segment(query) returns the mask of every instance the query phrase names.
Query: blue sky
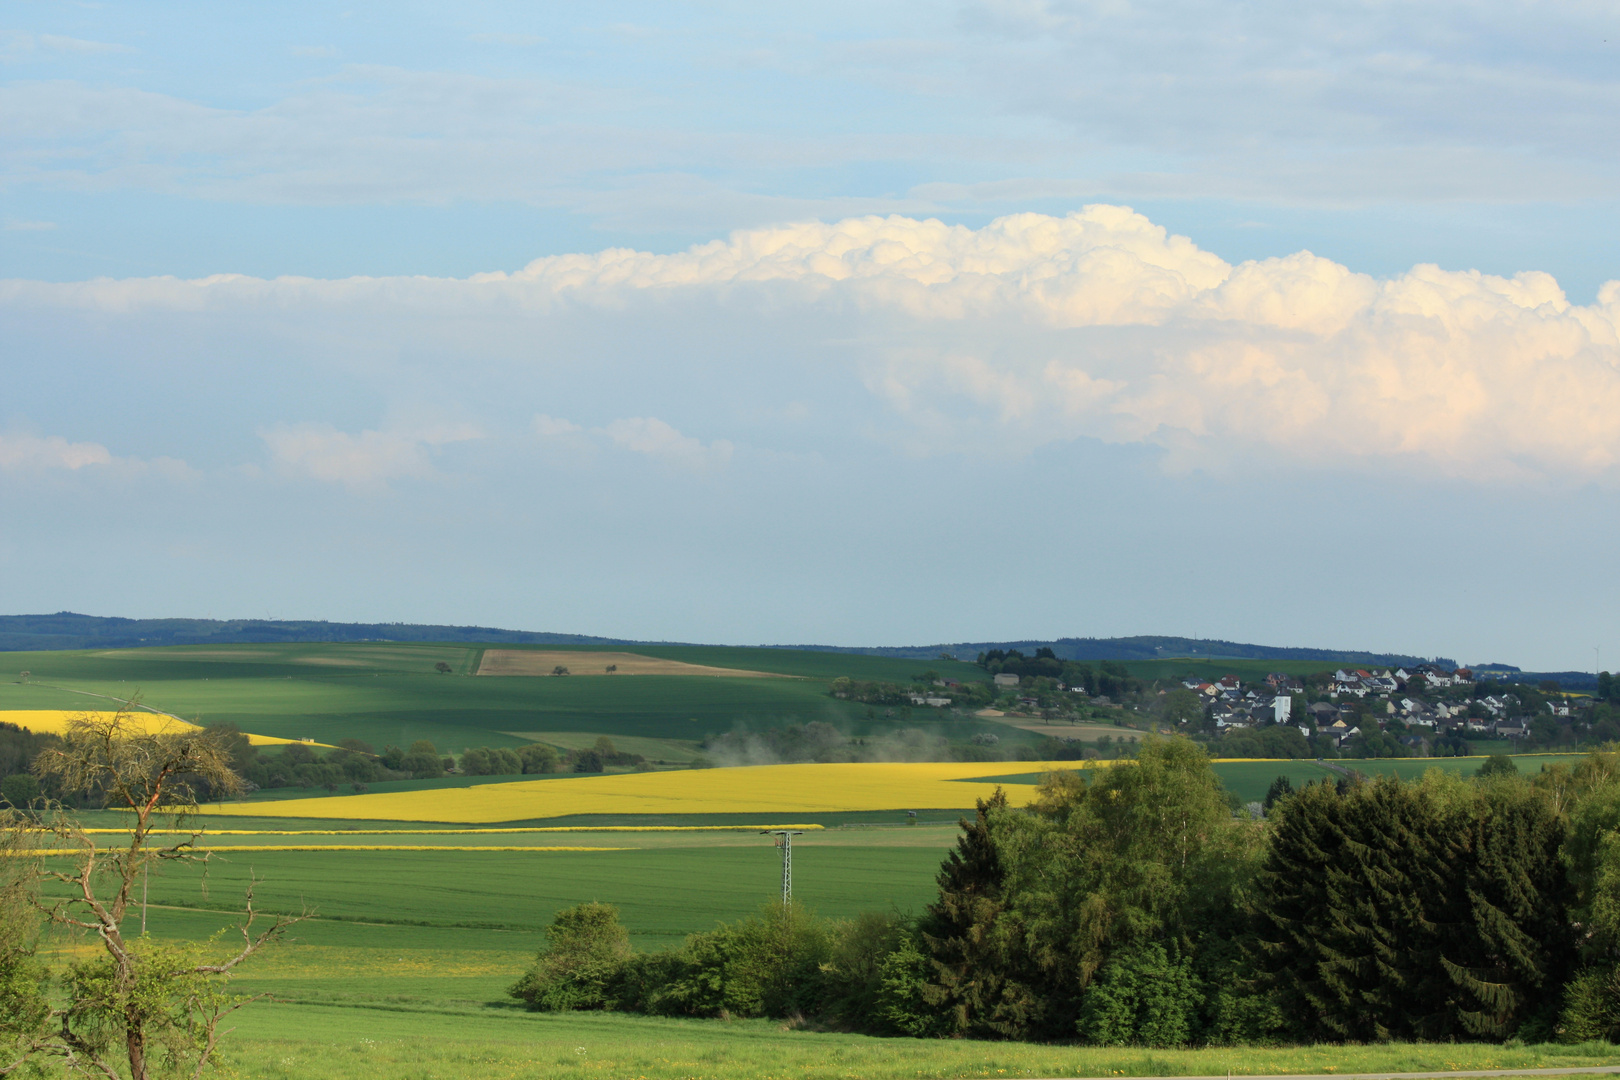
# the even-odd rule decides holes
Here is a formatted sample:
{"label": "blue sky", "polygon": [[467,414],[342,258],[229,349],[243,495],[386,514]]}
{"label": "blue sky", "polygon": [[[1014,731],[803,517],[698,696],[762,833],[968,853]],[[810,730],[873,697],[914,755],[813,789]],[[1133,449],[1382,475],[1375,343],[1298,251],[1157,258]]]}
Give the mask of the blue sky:
{"label": "blue sky", "polygon": [[1009,2],[953,5],[354,5],[12,4],[0,24],[0,460],[0,608],[464,622],[679,640],[866,643],[1154,632],[1414,652],[1560,668],[1590,667],[1599,645],[1620,659],[1614,546],[1620,406],[1620,202],[1619,18],[1605,5]]}

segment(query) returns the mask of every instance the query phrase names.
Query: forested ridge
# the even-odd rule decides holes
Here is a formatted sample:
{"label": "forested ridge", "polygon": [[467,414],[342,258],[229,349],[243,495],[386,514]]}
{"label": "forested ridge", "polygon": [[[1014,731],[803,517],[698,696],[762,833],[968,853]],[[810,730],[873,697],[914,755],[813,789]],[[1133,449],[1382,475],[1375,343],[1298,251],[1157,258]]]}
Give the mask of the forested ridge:
{"label": "forested ridge", "polygon": [[1279,783],[1263,818],[1233,813],[1202,748],[1180,738],[1145,743],[1135,763],[1048,776],[1029,808],[1012,808],[1002,794],[980,804],[938,872],[938,897],[920,915],[874,914],[850,921],[824,921],[799,908],[771,907],[757,918],[693,936],[675,952],[634,954],[612,907],[595,903],[561,913],[537,962],[512,993],[535,1009],[606,1008],[665,1014],[803,1017],[828,1026],[883,1033],[1164,1046],[1328,1041],[1613,1039],[1620,1034],[1620,760],[1609,750],[1525,778],[1503,758],[1472,779],[1432,770],[1417,781],[1352,778],[1291,790]]}

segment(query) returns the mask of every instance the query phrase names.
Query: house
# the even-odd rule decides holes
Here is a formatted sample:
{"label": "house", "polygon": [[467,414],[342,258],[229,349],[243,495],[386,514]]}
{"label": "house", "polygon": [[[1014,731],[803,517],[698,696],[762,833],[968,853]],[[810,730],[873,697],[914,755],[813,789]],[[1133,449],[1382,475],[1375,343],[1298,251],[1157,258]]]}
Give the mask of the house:
{"label": "house", "polygon": [[996,673],[993,677],[994,685],[999,688],[1010,687],[1018,687],[1021,678],[1016,674],[1002,672],[1004,673]]}
{"label": "house", "polygon": [[1558,717],[1567,717],[1571,715],[1571,709],[1567,700],[1546,701],[1547,707],[1552,715]]}
{"label": "house", "polygon": [[1529,729],[1523,725],[1504,723],[1496,723],[1495,728],[1495,735],[1506,738],[1525,738],[1529,733]]}
{"label": "house", "polygon": [[1339,710],[1336,706],[1326,702],[1319,702],[1310,706],[1305,710],[1310,717],[1316,721],[1318,726],[1325,726],[1330,724],[1339,717]]}
{"label": "house", "polygon": [[1227,675],[1222,677],[1218,680],[1218,684],[1222,690],[1238,690],[1241,685],[1240,681],[1236,675]]}
{"label": "house", "polygon": [[1386,671],[1380,673],[1376,673],[1363,681],[1364,685],[1367,685],[1372,692],[1386,694],[1396,691],[1398,687],[1397,680]]}

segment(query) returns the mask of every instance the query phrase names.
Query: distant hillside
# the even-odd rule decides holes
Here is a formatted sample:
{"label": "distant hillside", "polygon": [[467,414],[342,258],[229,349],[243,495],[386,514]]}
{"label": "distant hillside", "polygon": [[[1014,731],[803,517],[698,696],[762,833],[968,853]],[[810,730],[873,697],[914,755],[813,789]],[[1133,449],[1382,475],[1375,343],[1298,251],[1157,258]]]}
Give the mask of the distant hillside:
{"label": "distant hillside", "polygon": [[621,639],[467,626],[443,626],[396,623],[369,624],[316,621],[169,619],[131,619],[60,612],[49,615],[0,616],[0,651],[27,651],[223,643],[348,642],[368,640],[406,642],[466,642],[512,644],[575,644],[610,645],[638,644]]}
{"label": "distant hillside", "polygon": [[[197,644],[385,641],[624,646],[685,643],[648,641],[471,626],[276,620],[133,619],[62,612],[46,615],[0,615],[0,651],[31,651]],[[1447,666],[1458,666],[1448,659],[1371,652],[1267,646],[1218,640],[1163,636],[967,642],[916,646],[841,647],[812,644],[764,647],[929,660],[945,652],[970,662],[982,651],[1017,649],[1031,656],[1037,648],[1051,648],[1058,658],[1081,661],[1131,661],[1176,658],[1320,661],[1324,664],[1391,667],[1433,660]],[[1507,665],[1491,665],[1493,677],[1511,681],[1559,680],[1567,689],[1595,683],[1595,676],[1584,672],[1526,673]]]}
{"label": "distant hillside", "polygon": [[911,647],[845,648],[809,645],[783,647],[912,658],[932,658],[946,652],[969,662],[980,653],[995,649],[1016,649],[1031,656],[1036,648],[1050,648],[1058,658],[1079,661],[1124,661],[1192,657],[1203,659],[1259,659],[1319,661],[1334,664],[1396,666],[1427,662],[1431,659],[1455,667],[1455,663],[1445,659],[1369,652],[1265,646],[1218,640],[1160,636],[1141,636],[1118,638],[1064,638],[1049,640],[987,641]]}

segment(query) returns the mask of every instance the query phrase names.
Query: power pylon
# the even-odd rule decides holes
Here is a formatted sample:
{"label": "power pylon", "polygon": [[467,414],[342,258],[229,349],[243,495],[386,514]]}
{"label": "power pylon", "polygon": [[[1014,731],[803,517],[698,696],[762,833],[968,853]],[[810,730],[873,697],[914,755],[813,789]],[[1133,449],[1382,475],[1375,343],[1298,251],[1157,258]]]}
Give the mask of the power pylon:
{"label": "power pylon", "polygon": [[791,836],[802,835],[803,830],[783,830],[762,831],[762,835],[772,835],[778,838],[776,845],[782,853],[782,901],[785,909],[791,906],[792,879],[791,874]]}

